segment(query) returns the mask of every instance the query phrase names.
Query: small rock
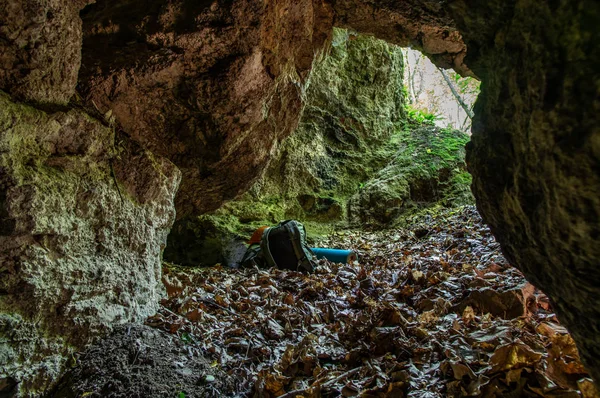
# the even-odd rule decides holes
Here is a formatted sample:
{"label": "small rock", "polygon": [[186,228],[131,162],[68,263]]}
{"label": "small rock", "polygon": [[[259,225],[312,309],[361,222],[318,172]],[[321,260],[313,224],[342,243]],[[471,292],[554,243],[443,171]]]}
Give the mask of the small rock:
{"label": "small rock", "polygon": [[215,382],[216,379],[215,378],[213,375],[207,375],[204,377],[204,381],[207,383],[211,383]]}
{"label": "small rock", "polygon": [[419,228],[415,230],[414,231],[415,236],[419,239],[424,237],[430,233],[429,229],[425,228]]}
{"label": "small rock", "polygon": [[192,376],[193,372],[190,368],[183,368],[176,371],[176,372],[183,376],[187,377]]}

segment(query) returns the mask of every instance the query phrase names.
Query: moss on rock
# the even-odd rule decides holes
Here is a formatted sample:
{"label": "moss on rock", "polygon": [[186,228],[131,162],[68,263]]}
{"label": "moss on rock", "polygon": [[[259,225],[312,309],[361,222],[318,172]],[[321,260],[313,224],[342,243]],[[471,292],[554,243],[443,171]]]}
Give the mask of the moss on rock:
{"label": "moss on rock", "polygon": [[[123,136],[115,137],[114,129],[104,125],[80,110],[49,113],[12,101],[8,95],[0,93],[0,240],[0,378],[9,377],[17,381],[20,394],[33,397],[53,384],[64,369],[71,354],[116,324],[141,321],[155,312],[164,288],[160,282],[161,256],[169,229],[175,219],[174,198],[180,179],[180,171],[167,160],[155,157]],[[115,140],[121,143],[115,150]]]}
{"label": "moss on rock", "polygon": [[465,172],[463,147],[469,136],[455,131],[438,129],[409,119],[406,111],[403,81],[403,59],[401,49],[369,36],[359,35],[343,29],[335,29],[330,49],[316,62],[304,94],[305,108],[297,130],[283,142],[260,180],[246,193],[209,215],[178,221],[169,238],[165,258],[173,262],[189,265],[209,265],[213,262],[234,262],[229,247],[243,247],[242,243],[257,227],[274,224],[285,219],[297,219],[306,224],[310,238],[328,234],[336,228],[346,226],[349,221],[370,224],[390,224],[405,210],[443,199],[450,201],[452,189],[458,189],[453,195],[468,200],[463,188],[453,188],[454,183],[463,184],[454,176]]}
{"label": "moss on rock", "polygon": [[375,177],[364,184],[358,192],[350,199],[349,212],[350,221],[364,225],[388,226],[396,221],[400,215],[409,211],[434,205],[441,202],[450,205],[469,204],[473,201],[468,189],[469,179],[464,160],[465,152],[464,146],[469,139],[468,135],[457,130],[441,129],[431,126],[423,126],[415,128],[411,127],[393,137],[398,143],[398,150],[387,165],[379,171]]}

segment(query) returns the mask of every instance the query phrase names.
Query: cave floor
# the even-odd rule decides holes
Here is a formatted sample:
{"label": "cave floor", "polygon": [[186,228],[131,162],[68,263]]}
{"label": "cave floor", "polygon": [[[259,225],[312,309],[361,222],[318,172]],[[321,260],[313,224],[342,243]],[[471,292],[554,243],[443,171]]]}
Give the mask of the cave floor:
{"label": "cave floor", "polygon": [[[375,232],[342,231],[321,242],[321,246],[351,248],[359,253],[359,262],[351,265],[335,264],[322,260],[315,274],[307,275],[283,270],[229,269],[220,267],[193,269],[165,265],[164,279],[169,295],[156,315],[148,319],[146,324],[177,340],[175,352],[189,359],[168,361],[163,375],[176,371],[168,397],[220,396],[293,397],[423,397],[496,396],[591,397],[598,396],[579,359],[576,347],[566,330],[560,326],[545,295],[526,281],[520,272],[507,264],[490,232],[472,206],[460,209],[418,219],[406,228]],[[102,396],[102,383],[96,376],[95,388],[80,380],[79,393],[89,392],[88,396]],[[130,383],[136,383],[139,367],[137,373],[129,371]],[[159,391],[145,390],[152,396],[164,396]],[[168,350],[164,343],[154,351]],[[161,371],[152,364],[150,372]],[[204,365],[196,364],[198,356]],[[189,378],[181,382],[181,374]]]}

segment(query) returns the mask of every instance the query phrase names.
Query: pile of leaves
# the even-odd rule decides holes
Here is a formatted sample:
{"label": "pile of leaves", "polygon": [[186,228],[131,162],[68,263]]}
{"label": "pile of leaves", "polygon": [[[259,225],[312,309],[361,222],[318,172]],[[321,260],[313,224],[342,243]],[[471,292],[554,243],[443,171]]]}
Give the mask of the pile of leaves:
{"label": "pile of leaves", "polygon": [[359,261],[354,264],[333,264],[323,259],[313,275],[275,269],[230,269],[219,267],[197,270],[166,266],[164,278],[169,296],[159,313],[149,319],[148,324],[171,332],[190,344],[200,347],[215,360],[212,365],[239,381],[230,395],[265,397],[418,397],[465,396],[598,397],[596,391],[579,359],[573,340],[556,318],[546,296],[525,280],[521,273],[506,262],[489,230],[472,207],[419,219],[407,228],[381,232],[340,232],[319,244],[324,247],[351,248],[359,254]]}

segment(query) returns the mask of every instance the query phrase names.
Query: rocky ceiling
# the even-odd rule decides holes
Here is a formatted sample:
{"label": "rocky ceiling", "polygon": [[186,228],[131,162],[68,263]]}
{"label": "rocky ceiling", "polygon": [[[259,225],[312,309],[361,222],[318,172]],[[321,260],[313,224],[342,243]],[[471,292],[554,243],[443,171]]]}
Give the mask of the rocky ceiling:
{"label": "rocky ceiling", "polygon": [[334,23],[372,33],[399,44],[415,45],[430,54],[441,65],[455,68],[465,74],[471,73],[464,63],[466,47],[446,11],[435,2],[407,2],[397,9],[371,4],[361,5],[359,14],[355,2],[338,2],[334,5],[318,0],[257,2],[239,1],[134,1],[118,2],[103,0],[87,8],[83,14],[84,27],[83,60],[78,89],[88,103],[94,103],[103,112],[111,110],[125,130],[135,139],[157,154],[168,157],[183,171],[183,182],[177,198],[179,217],[192,212],[201,213],[216,209],[226,200],[231,199],[249,188],[266,164],[275,146],[295,128],[302,105],[302,94],[315,56],[325,48]]}
{"label": "rocky ceiling", "polygon": [[[561,318],[578,342],[582,356],[597,381],[600,377],[600,268],[600,134],[598,119],[600,112],[600,4],[594,0],[493,0],[482,2],[467,0],[264,0],[100,0],[86,7],[88,0],[0,0],[0,87],[16,101],[30,102],[47,111],[68,110],[76,88],[85,105],[114,119],[125,134],[110,145],[127,146],[130,139],[147,150],[146,156],[164,166],[169,159],[182,171],[183,179],[175,200],[178,216],[209,211],[246,190],[263,170],[279,142],[293,131],[302,109],[302,95],[313,61],[326,47],[333,24],[369,33],[394,43],[422,48],[437,64],[483,79],[482,91],[478,101],[468,159],[479,210],[500,241],[507,258],[552,298]],[[0,195],[4,226],[16,220],[17,179],[4,169],[1,181],[6,194]],[[40,235],[32,229],[1,227],[3,240]],[[9,244],[0,242],[0,253],[21,264],[31,264]],[[164,206],[173,192],[152,196]],[[135,176],[136,162],[125,162]],[[10,154],[13,147],[4,146],[0,152]],[[129,231],[116,228],[116,237]],[[135,201],[139,189],[130,191]],[[11,275],[18,280],[19,267]],[[76,149],[68,156],[79,156]]]}

